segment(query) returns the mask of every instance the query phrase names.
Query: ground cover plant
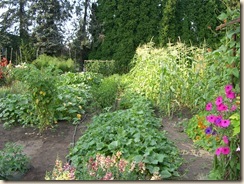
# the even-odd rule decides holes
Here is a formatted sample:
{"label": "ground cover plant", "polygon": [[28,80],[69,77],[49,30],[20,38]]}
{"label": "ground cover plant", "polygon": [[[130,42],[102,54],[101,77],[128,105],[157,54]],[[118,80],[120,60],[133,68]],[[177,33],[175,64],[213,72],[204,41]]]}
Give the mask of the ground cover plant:
{"label": "ground cover plant", "polygon": [[159,119],[158,119],[153,116],[153,112],[151,105],[148,101],[142,101],[138,100],[131,108],[124,110],[120,110],[113,112],[103,113],[94,117],[86,132],[77,142],[74,148],[72,148],[68,157],[72,162],[73,165],[76,169],[76,179],[83,179],[82,176],[84,162],[87,163],[90,157],[94,158],[96,154],[103,154],[106,156],[111,156],[118,151],[121,151],[122,157],[129,161],[138,163],[141,162],[145,163],[146,173],[150,176],[157,172],[164,179],[178,176],[177,168],[180,166],[182,160],[179,156],[179,152],[172,142],[167,139],[165,135],[165,132],[159,131],[160,123]]}

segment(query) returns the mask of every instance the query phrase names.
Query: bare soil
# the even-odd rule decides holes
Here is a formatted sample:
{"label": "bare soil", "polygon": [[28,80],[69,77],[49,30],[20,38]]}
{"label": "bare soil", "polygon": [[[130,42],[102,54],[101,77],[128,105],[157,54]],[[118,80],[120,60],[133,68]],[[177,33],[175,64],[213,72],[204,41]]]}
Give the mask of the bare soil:
{"label": "bare soil", "polygon": [[[21,180],[29,181],[32,180],[39,181],[44,179],[46,172],[52,170],[57,157],[66,163],[66,157],[69,151],[69,149],[78,138],[85,132],[87,125],[90,121],[91,117],[88,116],[85,121],[80,124],[76,127],[66,122],[59,122],[56,128],[46,130],[40,135],[38,129],[30,128],[14,127],[9,130],[2,129],[4,125],[0,124],[0,148],[1,150],[6,142],[16,142],[24,147],[24,153],[31,158],[31,169],[23,176]],[[168,131],[167,137],[173,141],[180,150],[183,158],[184,158],[184,162],[179,169],[181,176],[176,180],[205,180],[208,173],[211,168],[212,160],[212,156],[207,152],[203,150],[194,148],[191,138],[190,140],[184,132],[181,123],[184,118],[175,117],[171,119],[167,118],[162,118],[162,129]]]}

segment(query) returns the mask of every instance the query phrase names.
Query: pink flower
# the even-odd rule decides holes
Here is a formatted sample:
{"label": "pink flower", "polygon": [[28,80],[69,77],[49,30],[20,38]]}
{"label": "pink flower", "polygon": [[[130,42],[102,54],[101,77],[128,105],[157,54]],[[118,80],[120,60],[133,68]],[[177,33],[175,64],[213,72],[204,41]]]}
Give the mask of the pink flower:
{"label": "pink flower", "polygon": [[229,126],[230,124],[230,120],[221,120],[221,126],[225,128]]}
{"label": "pink flower", "polygon": [[237,106],[236,105],[232,105],[231,110],[231,111],[235,111],[237,108]]}
{"label": "pink flower", "polygon": [[229,142],[229,141],[227,136],[223,136],[222,139],[225,144],[228,144]]}
{"label": "pink flower", "polygon": [[228,147],[222,147],[221,152],[222,154],[226,155],[230,153],[230,148]]}
{"label": "pink flower", "polygon": [[225,91],[226,93],[232,90],[233,88],[231,84],[229,84],[225,86]]}
{"label": "pink flower", "polygon": [[215,103],[217,106],[221,104],[222,104],[223,100],[223,98],[224,97],[220,96],[218,98],[217,96]]}
{"label": "pink flower", "polygon": [[230,99],[234,99],[235,97],[235,92],[231,91],[227,91],[229,92],[226,92],[226,97]]}
{"label": "pink flower", "polygon": [[208,104],[207,102],[206,109],[207,111],[211,111],[212,109],[212,103],[210,101]]}
{"label": "pink flower", "polygon": [[218,157],[222,152],[222,147],[220,147],[216,149],[215,153]]}
{"label": "pink flower", "polygon": [[227,111],[228,110],[228,106],[222,103],[218,105],[217,106],[217,110],[220,111]]}
{"label": "pink flower", "polygon": [[214,115],[210,115],[206,117],[207,121],[211,123],[214,123],[216,118],[216,116]]}

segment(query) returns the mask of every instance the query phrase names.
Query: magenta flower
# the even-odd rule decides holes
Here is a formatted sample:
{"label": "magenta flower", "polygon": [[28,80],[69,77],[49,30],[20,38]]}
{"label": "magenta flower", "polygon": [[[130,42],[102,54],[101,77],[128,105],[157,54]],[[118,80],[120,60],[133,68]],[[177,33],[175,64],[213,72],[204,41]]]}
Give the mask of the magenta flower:
{"label": "magenta flower", "polygon": [[221,120],[221,126],[225,128],[229,126],[230,124],[230,120]]}
{"label": "magenta flower", "polygon": [[230,99],[234,99],[235,97],[235,92],[231,91],[227,91],[229,92],[226,92],[226,97]]}
{"label": "magenta flower", "polygon": [[214,115],[210,115],[206,117],[207,121],[211,123],[214,123],[216,118],[216,116]]}
{"label": "magenta flower", "polygon": [[225,86],[225,91],[226,93],[232,90],[233,88],[231,84],[229,84]]}
{"label": "magenta flower", "polygon": [[223,136],[222,139],[225,144],[228,144],[229,142],[229,141],[227,136]]}
{"label": "magenta flower", "polygon": [[217,106],[217,110],[220,111],[227,111],[228,110],[228,106],[222,103],[218,105]]}
{"label": "magenta flower", "polygon": [[221,152],[222,154],[226,155],[230,153],[230,148],[228,147],[222,147]]}
{"label": "magenta flower", "polygon": [[232,105],[231,110],[231,111],[235,111],[237,108],[237,106],[236,105]]}
{"label": "magenta flower", "polygon": [[224,97],[220,96],[218,98],[217,96],[215,103],[217,106],[223,103],[223,98]]}
{"label": "magenta flower", "polygon": [[211,111],[212,109],[212,103],[210,101],[208,104],[207,102],[206,109],[207,111]]}
{"label": "magenta flower", "polygon": [[215,153],[218,157],[222,152],[222,147],[220,147],[216,149]]}

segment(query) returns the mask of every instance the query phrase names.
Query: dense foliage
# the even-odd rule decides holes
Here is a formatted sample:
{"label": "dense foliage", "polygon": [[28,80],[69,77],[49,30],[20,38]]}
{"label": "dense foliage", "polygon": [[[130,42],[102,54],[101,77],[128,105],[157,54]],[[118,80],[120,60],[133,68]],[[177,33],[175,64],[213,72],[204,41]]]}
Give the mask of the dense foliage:
{"label": "dense foliage", "polygon": [[8,142],[8,144],[7,142],[2,150],[0,150],[0,179],[3,180],[15,180],[19,179],[17,176],[17,174],[24,174],[29,168],[29,164],[30,158],[26,156],[23,152],[23,147],[14,143]]}
{"label": "dense foliage", "polygon": [[154,117],[151,105],[148,101],[140,97],[136,101],[131,108],[124,110],[120,110],[113,112],[104,113],[94,117],[92,122],[83,136],[80,137],[75,146],[70,152],[69,157],[76,169],[76,178],[81,179],[84,162],[87,162],[90,157],[94,157],[98,153],[110,156],[120,150],[124,158],[137,163],[141,162],[145,163],[148,174],[152,174],[158,171],[163,179],[171,177],[178,176],[177,168],[179,167],[182,161],[176,148],[172,142],[167,139],[164,132],[159,131],[160,123],[159,119]]}

